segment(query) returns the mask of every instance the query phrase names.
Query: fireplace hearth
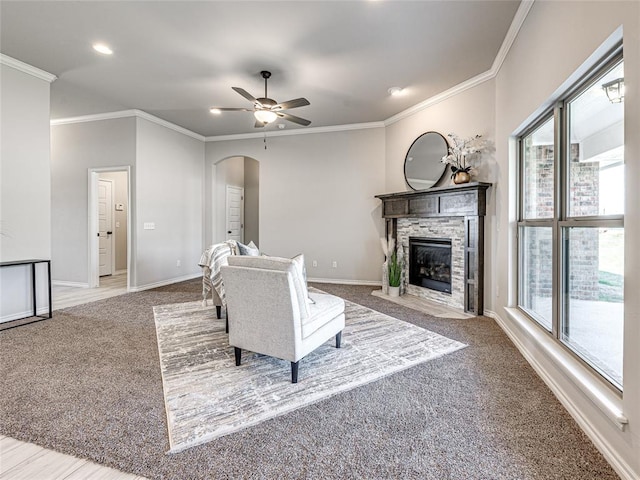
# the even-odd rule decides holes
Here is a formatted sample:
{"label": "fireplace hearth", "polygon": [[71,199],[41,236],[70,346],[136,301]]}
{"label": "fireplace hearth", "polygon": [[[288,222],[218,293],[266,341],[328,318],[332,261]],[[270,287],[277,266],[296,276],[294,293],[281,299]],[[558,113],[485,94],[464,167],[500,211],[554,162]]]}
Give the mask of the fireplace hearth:
{"label": "fireplace hearth", "polygon": [[433,238],[421,238],[409,237],[409,283],[417,286],[451,294],[451,239]]}

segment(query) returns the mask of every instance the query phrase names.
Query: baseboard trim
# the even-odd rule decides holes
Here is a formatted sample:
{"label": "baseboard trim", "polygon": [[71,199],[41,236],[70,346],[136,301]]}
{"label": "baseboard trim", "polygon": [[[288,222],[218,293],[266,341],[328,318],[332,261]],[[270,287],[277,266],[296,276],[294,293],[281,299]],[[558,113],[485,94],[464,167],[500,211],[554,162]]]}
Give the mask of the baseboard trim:
{"label": "baseboard trim", "polygon": [[[0,323],[3,323],[30,317],[33,316],[33,310],[29,308],[29,310],[21,312],[11,314],[0,317]],[[48,306],[42,307],[36,309],[37,315],[47,315],[48,317],[49,311],[49,307]]]}
{"label": "baseboard trim", "polygon": [[129,288],[129,292],[138,292],[151,289],[186,281],[201,277],[203,273],[194,273],[183,276],[161,281],[143,285],[139,286],[133,286]]}
{"label": "baseboard trim", "polygon": [[347,285],[356,285],[377,286],[381,286],[381,281],[359,280],[340,279],[318,278],[307,278],[307,282],[324,283],[338,284]]}
{"label": "baseboard trim", "polygon": [[52,280],[52,286],[72,287],[79,288],[89,288],[89,284],[88,283],[76,282],[72,282],[57,280]]}
{"label": "baseboard trim", "polygon": [[[616,451],[608,440],[602,436],[600,432],[593,428],[592,424],[579,407],[555,378],[528,350],[510,324],[505,321],[498,313],[485,309],[484,315],[494,319],[523,356],[568,412],[616,472],[625,480],[640,480],[640,478],[629,465]],[[613,412],[605,412],[602,406],[593,401],[590,395],[584,394],[588,398],[602,410],[605,415],[617,424],[618,428],[623,430],[626,420],[623,415],[617,415]],[[559,367],[564,369],[563,364]]]}

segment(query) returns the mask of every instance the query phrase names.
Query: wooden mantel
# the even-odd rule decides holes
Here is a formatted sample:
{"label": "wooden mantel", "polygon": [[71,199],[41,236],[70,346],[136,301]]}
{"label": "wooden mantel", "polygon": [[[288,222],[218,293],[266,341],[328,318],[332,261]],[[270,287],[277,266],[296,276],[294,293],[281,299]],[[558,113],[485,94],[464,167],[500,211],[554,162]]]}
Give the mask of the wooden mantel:
{"label": "wooden mantel", "polygon": [[376,195],[382,202],[382,216],[387,220],[387,236],[395,239],[397,235],[397,218],[407,218],[463,217],[465,226],[465,244],[464,253],[465,277],[464,310],[479,315],[483,315],[484,275],[484,217],[486,213],[486,190],[493,184],[481,182],[474,182],[460,185],[430,188],[426,190],[408,191],[395,193]]}

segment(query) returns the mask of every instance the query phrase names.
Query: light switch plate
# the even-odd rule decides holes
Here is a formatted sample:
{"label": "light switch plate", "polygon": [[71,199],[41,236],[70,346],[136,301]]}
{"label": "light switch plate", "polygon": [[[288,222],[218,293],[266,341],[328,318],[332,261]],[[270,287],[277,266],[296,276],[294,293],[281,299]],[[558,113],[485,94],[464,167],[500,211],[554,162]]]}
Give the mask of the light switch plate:
{"label": "light switch plate", "polygon": [[154,230],[155,228],[155,223],[153,222],[145,222],[143,226],[144,229],[147,230]]}

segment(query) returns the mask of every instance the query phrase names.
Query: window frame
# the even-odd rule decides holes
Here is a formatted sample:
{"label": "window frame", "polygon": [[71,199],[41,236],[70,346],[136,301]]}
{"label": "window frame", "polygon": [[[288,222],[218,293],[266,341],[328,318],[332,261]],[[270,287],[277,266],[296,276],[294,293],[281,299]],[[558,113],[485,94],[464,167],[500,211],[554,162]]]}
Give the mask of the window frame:
{"label": "window frame", "polygon": [[[533,121],[518,133],[516,137],[517,154],[516,171],[517,178],[516,267],[516,299],[517,309],[573,356],[597,375],[605,385],[621,396],[624,384],[619,385],[606,376],[599,367],[589,361],[574,350],[562,337],[568,323],[563,321],[568,315],[569,302],[568,291],[569,260],[565,243],[566,233],[571,228],[624,228],[624,214],[577,216],[569,216],[570,208],[570,167],[569,163],[571,148],[569,139],[570,121],[570,104],[597,81],[596,80],[624,60],[621,41],[596,64],[579,78],[564,94],[560,95],[553,105],[545,110]],[[550,332],[537,318],[535,314],[522,306],[524,293],[523,264],[524,255],[522,230],[528,227],[551,227],[552,234],[552,327]],[[533,133],[552,118],[554,122],[553,185],[553,218],[525,219],[525,170],[524,166],[525,154],[525,138]]]}

